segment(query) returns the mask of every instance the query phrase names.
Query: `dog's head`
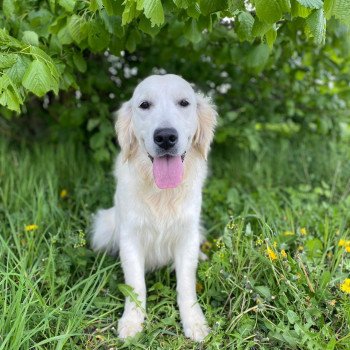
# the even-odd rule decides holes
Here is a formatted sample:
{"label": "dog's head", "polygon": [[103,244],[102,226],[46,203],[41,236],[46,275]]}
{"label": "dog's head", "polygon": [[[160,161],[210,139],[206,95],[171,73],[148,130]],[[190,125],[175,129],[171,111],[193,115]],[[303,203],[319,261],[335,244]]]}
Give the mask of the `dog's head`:
{"label": "dog's head", "polygon": [[156,185],[160,188],[173,188],[178,186],[182,180],[183,164],[186,158],[186,154],[192,147],[206,160],[212,139],[216,122],[216,112],[207,99],[200,95],[195,93],[190,84],[179,76],[168,74],[166,75],[153,75],[142,81],[136,88],[131,99],[122,105],[118,113],[116,128],[123,157],[125,161],[133,157],[138,149],[148,155],[153,165],[153,172]]}

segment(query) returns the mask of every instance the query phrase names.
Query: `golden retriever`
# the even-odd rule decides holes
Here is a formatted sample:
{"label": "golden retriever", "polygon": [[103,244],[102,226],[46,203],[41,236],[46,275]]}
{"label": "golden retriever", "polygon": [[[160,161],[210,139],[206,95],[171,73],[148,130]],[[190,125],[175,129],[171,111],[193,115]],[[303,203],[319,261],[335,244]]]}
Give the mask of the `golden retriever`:
{"label": "golden retriever", "polygon": [[126,284],[132,286],[140,302],[137,306],[130,298],[126,298],[124,312],[118,324],[119,338],[131,337],[142,330],[145,314],[146,300],[145,272],[172,263],[175,268],[177,280],[177,299],[182,323],[185,335],[196,341],[202,341],[209,332],[209,328],[197,300],[196,289],[196,273],[202,237],[200,227],[201,193],[207,170],[207,156],[213,137],[216,120],[216,112],[208,99],[196,93],[188,82],[175,74],[149,76],[136,87],[131,99],[123,104],[117,115],[116,129],[121,150],[116,161],[115,175],[117,180],[117,187],[112,208],[98,211],[94,219],[92,245],[95,250],[103,250],[112,253],[119,251]]}

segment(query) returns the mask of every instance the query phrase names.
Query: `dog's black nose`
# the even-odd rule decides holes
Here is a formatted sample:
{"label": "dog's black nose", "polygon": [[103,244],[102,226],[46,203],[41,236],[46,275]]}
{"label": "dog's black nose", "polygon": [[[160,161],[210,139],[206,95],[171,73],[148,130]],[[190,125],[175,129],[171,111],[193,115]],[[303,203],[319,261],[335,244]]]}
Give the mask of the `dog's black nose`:
{"label": "dog's black nose", "polygon": [[177,131],[173,128],[159,128],[161,129],[156,129],[154,133],[154,142],[160,147],[165,150],[167,150],[171,148],[176,144],[178,139],[178,135]]}

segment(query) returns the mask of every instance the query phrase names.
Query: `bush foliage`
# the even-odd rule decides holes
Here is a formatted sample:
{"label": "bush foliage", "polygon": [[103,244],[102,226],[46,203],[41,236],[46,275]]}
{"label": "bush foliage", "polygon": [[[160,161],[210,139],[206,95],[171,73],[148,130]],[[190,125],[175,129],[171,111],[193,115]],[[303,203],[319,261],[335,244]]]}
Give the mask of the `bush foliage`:
{"label": "bush foliage", "polygon": [[[258,151],[267,134],[288,137],[298,133],[310,133],[349,135],[349,89],[346,82],[350,77],[349,67],[350,43],[348,30],[350,5],[344,0],[256,0],[248,2],[241,0],[190,1],[128,0],[123,2],[110,0],[78,1],[74,0],[43,1],[3,0],[0,15],[0,102],[2,115],[8,119],[20,112],[25,116],[19,129],[23,135],[23,122],[31,133],[43,134],[55,139],[70,137],[87,140],[97,159],[108,160],[112,149],[113,131],[110,114],[128,97],[139,80],[152,73],[170,72],[179,74],[213,97],[218,106],[221,118],[216,141],[223,144],[229,142]],[[17,130],[2,117],[0,132],[15,135]]]}

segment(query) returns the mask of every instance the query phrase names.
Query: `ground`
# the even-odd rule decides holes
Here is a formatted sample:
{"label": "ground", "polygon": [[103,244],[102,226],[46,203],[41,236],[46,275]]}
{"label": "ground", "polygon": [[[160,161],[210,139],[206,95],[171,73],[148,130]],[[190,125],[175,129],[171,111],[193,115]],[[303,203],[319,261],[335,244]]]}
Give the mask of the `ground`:
{"label": "ground", "polygon": [[201,249],[210,257],[199,265],[197,287],[200,301],[212,331],[205,343],[198,345],[186,339],[181,330],[176,302],[174,273],[168,268],[147,275],[148,297],[148,316],[144,332],[134,339],[122,343],[116,336],[116,326],[123,309],[123,297],[132,293],[124,283],[118,258],[95,254],[90,250],[88,234],[92,214],[96,209],[111,205],[114,187],[110,164],[97,164],[83,145],[12,144],[4,139],[0,143],[0,349],[245,349],[350,349],[350,238],[349,234],[350,188],[349,146],[335,141],[327,143],[316,140],[285,140],[268,144],[255,153],[215,146],[210,160],[211,172],[204,191],[203,222],[208,238]]}

